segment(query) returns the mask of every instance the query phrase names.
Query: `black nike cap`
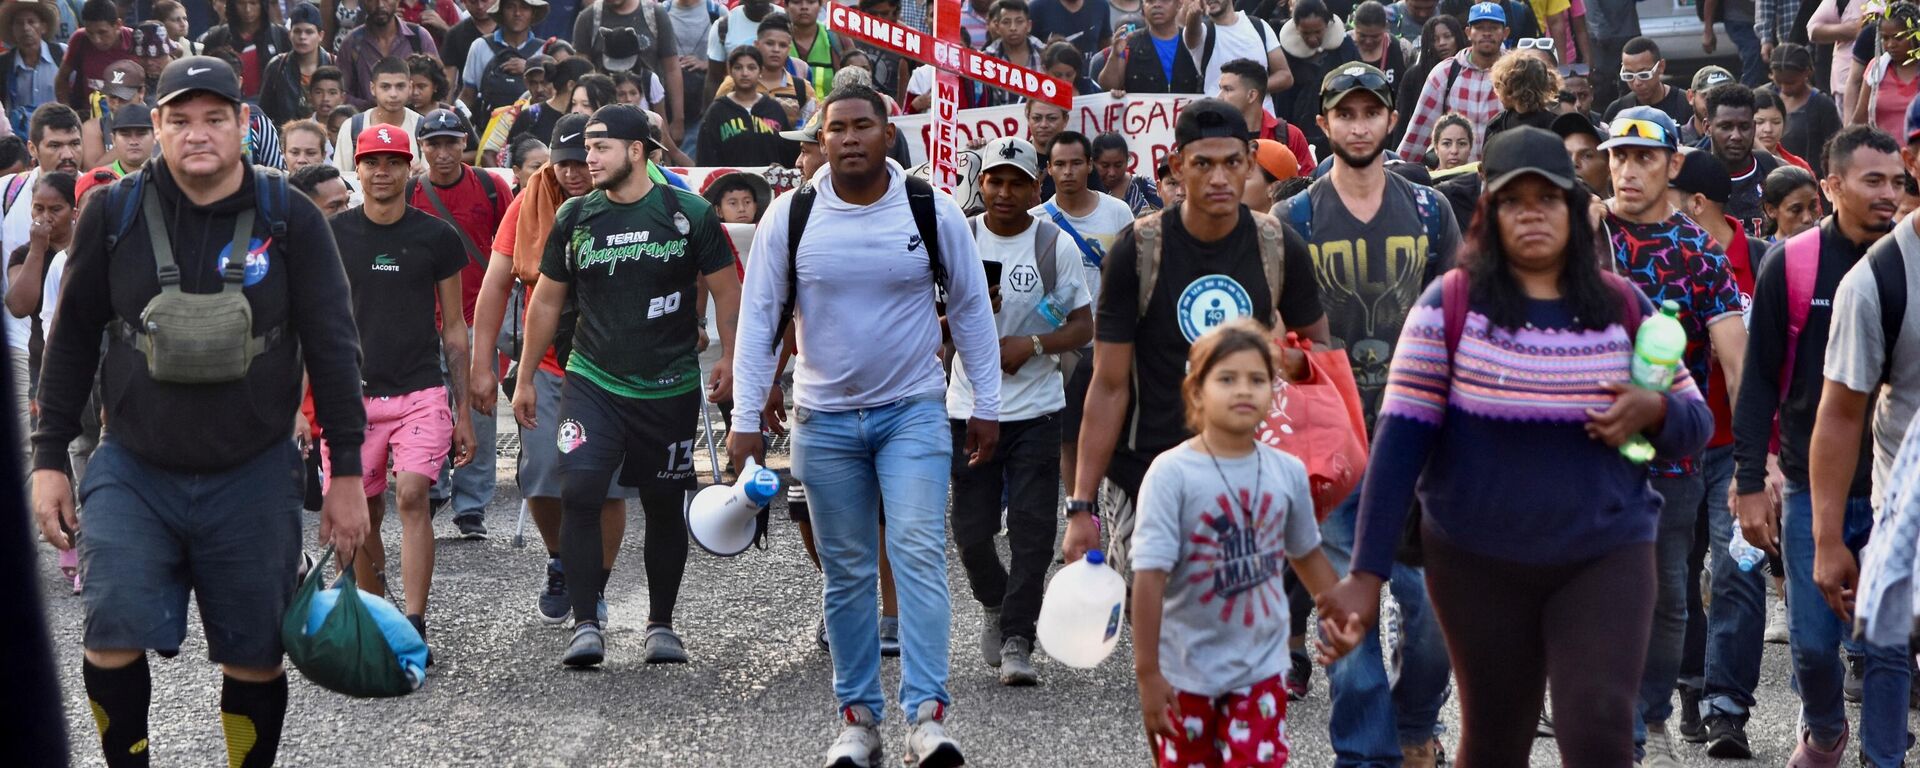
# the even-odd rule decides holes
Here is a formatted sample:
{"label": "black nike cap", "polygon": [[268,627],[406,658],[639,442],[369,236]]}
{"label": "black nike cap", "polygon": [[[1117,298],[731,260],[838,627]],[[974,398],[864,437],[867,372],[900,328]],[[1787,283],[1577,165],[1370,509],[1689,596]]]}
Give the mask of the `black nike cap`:
{"label": "black nike cap", "polygon": [[210,93],[237,104],[244,100],[238,78],[231,65],[221,59],[208,56],[192,56],[176,60],[166,66],[159,79],[157,105],[164,105],[184,95],[199,91]]}
{"label": "black nike cap", "polygon": [[549,145],[550,161],[556,163],[571,161],[576,162],[586,162],[585,131],[589,117],[576,113],[570,113],[559,118],[556,122]]}

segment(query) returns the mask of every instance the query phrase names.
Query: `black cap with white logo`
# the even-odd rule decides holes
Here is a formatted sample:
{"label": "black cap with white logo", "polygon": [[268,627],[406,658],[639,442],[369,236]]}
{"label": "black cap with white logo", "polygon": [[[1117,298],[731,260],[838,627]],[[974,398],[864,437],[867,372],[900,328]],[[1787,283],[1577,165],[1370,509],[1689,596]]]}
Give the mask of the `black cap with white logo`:
{"label": "black cap with white logo", "polygon": [[159,80],[157,105],[164,105],[186,94],[201,91],[210,93],[237,104],[244,101],[238,78],[231,65],[219,58],[208,56],[192,56],[176,60],[166,66]]}
{"label": "black cap with white logo", "polygon": [[586,161],[585,133],[588,117],[577,113],[571,113],[561,117],[556,123],[549,146],[550,162],[557,163],[570,161],[581,162]]}

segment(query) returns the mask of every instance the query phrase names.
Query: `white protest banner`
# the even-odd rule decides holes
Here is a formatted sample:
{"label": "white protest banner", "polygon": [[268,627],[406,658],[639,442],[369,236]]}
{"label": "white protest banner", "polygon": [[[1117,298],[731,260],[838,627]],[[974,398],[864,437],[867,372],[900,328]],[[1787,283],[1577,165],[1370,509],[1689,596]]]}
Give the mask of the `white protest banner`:
{"label": "white protest banner", "polygon": [[[1134,174],[1151,175],[1153,168],[1170,153],[1173,143],[1173,130],[1180,110],[1198,95],[1162,95],[1132,94],[1116,99],[1108,93],[1075,97],[1066,127],[1091,137],[1108,132],[1118,133],[1127,138],[1132,158],[1129,169]],[[1016,105],[960,110],[955,115],[955,126],[961,146],[973,146],[1003,136],[1027,136],[1025,105]],[[927,139],[932,129],[932,118],[927,113],[892,118],[892,123],[906,134],[915,165],[926,162]]]}

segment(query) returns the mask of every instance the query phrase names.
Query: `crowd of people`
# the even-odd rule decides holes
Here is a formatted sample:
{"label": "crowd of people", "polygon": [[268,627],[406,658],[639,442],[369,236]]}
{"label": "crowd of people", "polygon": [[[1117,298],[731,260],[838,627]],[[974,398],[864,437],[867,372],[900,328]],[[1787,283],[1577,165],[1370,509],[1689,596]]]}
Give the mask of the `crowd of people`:
{"label": "crowd of people", "polygon": [[[899,656],[908,763],[932,768],[964,762],[944,724],[953,669],[1018,687],[1040,683],[1036,629],[1050,566],[1095,552],[1130,580],[1129,619],[1143,726],[1162,767],[1285,765],[1288,710],[1323,668],[1337,765],[1525,765],[1537,735],[1556,738],[1565,765],[1677,767],[1691,742],[1715,758],[1751,758],[1746,721],[1761,696],[1799,701],[1792,766],[1903,765],[1920,691],[1911,648],[1913,554],[1920,536],[1920,229],[1920,7],[1909,0],[1702,2],[1739,54],[1679,82],[1629,0],[1133,0],[970,0],[960,5],[962,43],[1094,94],[1186,94],[1166,156],[1142,160],[1129,135],[1082,133],[1073,110],[967,81],[960,107],[1023,105],[1024,129],[975,143],[959,190],[935,190],[893,118],[930,109],[936,70],[827,27],[822,0],[11,0],[0,5],[0,245],[16,411],[37,524],[86,607],[84,685],[108,766],[148,765],[149,653],[178,653],[192,596],[215,664],[230,765],[273,765],[288,708],[280,622],[319,547],[332,547],[362,591],[389,596],[382,519],[398,517],[400,610],[427,640],[438,512],[466,539],[484,539],[496,489],[496,416],[509,411],[521,432],[514,484],[547,550],[546,579],[526,587],[565,667],[700,662],[699,642],[674,630],[705,398],[724,415],[728,474],[765,457],[770,435],[792,433],[787,511],[824,583],[815,641],[830,654],[842,731],[824,755],[829,768],[881,765],[881,658]],[[1327,350],[1343,352],[1368,464],[1347,495],[1325,502],[1307,463],[1263,438],[1280,394],[1318,380]],[[637,656],[611,654],[606,600],[633,498],[641,502],[648,615]],[[948,531],[984,621],[976,658],[949,660]],[[860,12],[927,31],[930,0],[858,0]],[[1677,322],[1687,340],[1679,360],[1657,361],[1638,338],[1652,322]],[[1764,642],[1788,643],[1794,685],[1761,687]],[[1438,724],[1450,696],[1462,712],[1457,735]],[[318,544],[302,541],[302,509],[318,514]],[[1382,589],[1397,608],[1383,643]]]}

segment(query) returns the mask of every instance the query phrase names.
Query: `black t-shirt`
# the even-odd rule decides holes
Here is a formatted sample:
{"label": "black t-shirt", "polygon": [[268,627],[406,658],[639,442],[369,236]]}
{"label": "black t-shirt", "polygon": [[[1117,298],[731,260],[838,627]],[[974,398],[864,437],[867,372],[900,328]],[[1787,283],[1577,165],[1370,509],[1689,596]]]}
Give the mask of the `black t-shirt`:
{"label": "black t-shirt", "polygon": [[565,110],[557,109],[546,103],[540,102],[523,108],[509,132],[509,141],[516,141],[525,136],[532,136],[544,143],[550,142],[554,128],[560,117],[564,116]]}
{"label": "black t-shirt", "polygon": [[1275,306],[1285,326],[1296,327],[1314,323],[1324,315],[1308,244],[1290,227],[1283,227],[1285,258],[1283,295],[1277,303],[1270,294],[1259,252],[1257,229],[1250,212],[1242,206],[1239,223],[1227,237],[1213,242],[1199,242],[1184,229],[1177,205],[1164,213],[1160,270],[1144,318],[1138,310],[1139,277],[1133,226],[1126,228],[1118,236],[1104,264],[1096,317],[1097,341],[1133,344],[1137,391],[1131,400],[1132,412],[1122,434],[1122,444],[1144,454],[1155,454],[1189,437],[1180,390],[1191,343],[1207,330],[1235,317],[1248,316],[1272,325]]}
{"label": "black t-shirt", "polygon": [[442,61],[457,72],[464,71],[466,59],[473,42],[481,36],[473,20],[466,19],[450,27],[446,34],[444,43],[438,48]]}
{"label": "black t-shirt", "polygon": [[1107,0],[1084,0],[1078,11],[1068,11],[1060,0],[1039,0],[1029,6],[1033,35],[1045,42],[1055,34],[1074,44],[1084,56],[1090,57],[1102,49],[1101,42],[1111,31],[1110,8]]}
{"label": "black t-shirt", "polygon": [[401,395],[444,384],[440,368],[440,339],[436,317],[438,281],[458,275],[468,260],[456,230],[431,214],[409,207],[400,220],[390,225],[375,225],[360,206],[334,215],[330,221],[352,292],[354,314],[361,341],[363,390],[368,397]]}
{"label": "black t-shirt", "polygon": [[728,95],[722,95],[709,106],[702,120],[697,147],[697,162],[703,166],[757,167],[772,164],[791,165],[798,155],[798,144],[779,137],[779,132],[792,129],[785,110],[776,99],[764,96],[757,100],[750,110],[741,106]]}
{"label": "black t-shirt", "polygon": [[1770,173],[1782,165],[1781,161],[1763,150],[1753,149],[1751,165],[1743,170],[1730,170],[1731,193],[1724,212],[1740,221],[1746,232],[1760,232],[1765,218],[1761,205],[1764,182]]}
{"label": "black t-shirt", "polygon": [[[1664,112],[1678,125],[1686,124],[1694,118],[1693,106],[1687,101],[1687,94],[1683,89],[1676,87],[1669,87],[1665,96],[1658,103],[1650,105]],[[1628,91],[1609,105],[1604,114],[1606,121],[1611,122],[1623,110],[1637,106],[1650,106],[1640,104],[1636,95]]]}

